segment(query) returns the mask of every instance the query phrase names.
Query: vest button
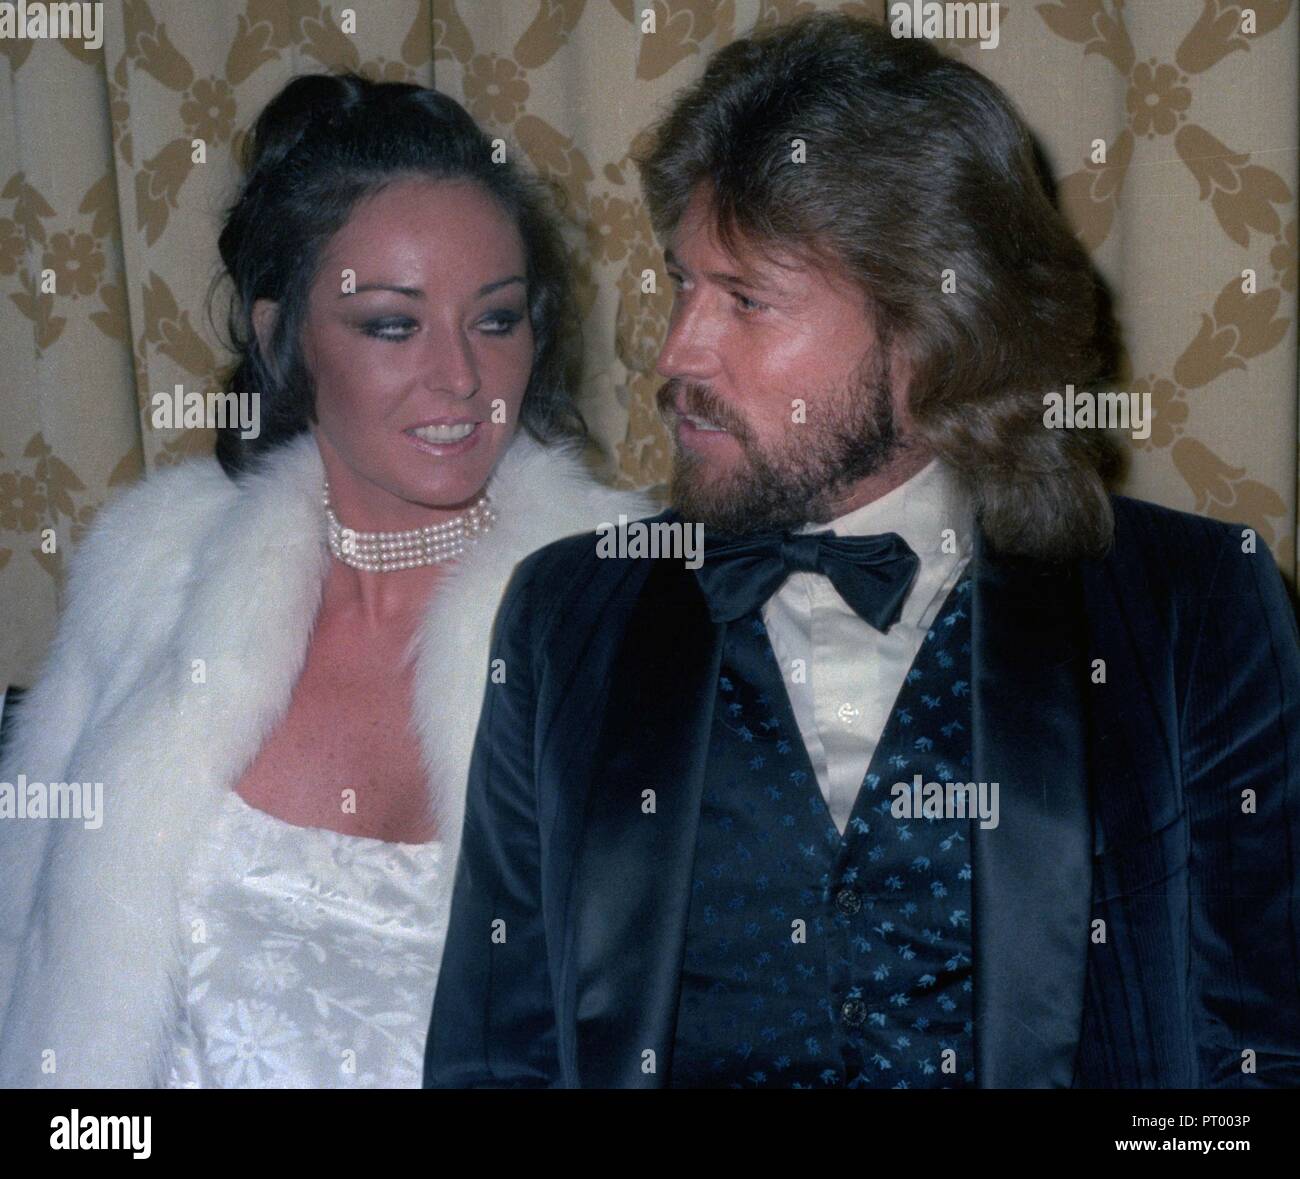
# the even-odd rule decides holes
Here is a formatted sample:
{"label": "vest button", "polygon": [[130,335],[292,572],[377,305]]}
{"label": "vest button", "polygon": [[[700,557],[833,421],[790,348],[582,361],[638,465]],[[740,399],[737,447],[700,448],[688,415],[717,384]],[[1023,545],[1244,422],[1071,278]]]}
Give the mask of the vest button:
{"label": "vest button", "polygon": [[844,1001],[841,1007],[841,1015],[844,1023],[851,1027],[860,1027],[865,1023],[868,1013],[866,1003],[859,999],[849,999]]}
{"label": "vest button", "polygon": [[858,892],[849,886],[840,889],[836,896],[836,905],[843,912],[850,915],[858,913],[862,906],[861,898]]}

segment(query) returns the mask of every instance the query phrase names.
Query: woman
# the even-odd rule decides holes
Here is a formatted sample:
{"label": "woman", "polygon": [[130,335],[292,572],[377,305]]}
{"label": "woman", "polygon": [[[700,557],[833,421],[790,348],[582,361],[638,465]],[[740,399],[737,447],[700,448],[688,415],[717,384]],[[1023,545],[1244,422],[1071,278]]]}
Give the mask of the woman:
{"label": "woman", "polygon": [[159,473],[106,507],[72,562],[67,607],[44,674],[22,702],[0,780],[103,782],[102,826],[28,819],[0,824],[4,936],[0,967],[0,1084],[26,1086],[417,1086],[495,611],[517,560],[552,539],[653,510],[640,496],[603,489],[585,473],[574,447],[582,425],[565,398],[564,318],[570,306],[563,256],[535,193],[454,101],[429,89],[346,77],[308,76],[291,81],[257,120],[244,185],[222,228],[219,252],[235,289],[230,322],[239,362],[231,387],[260,396],[262,435],[248,442],[224,433],[216,457]]}

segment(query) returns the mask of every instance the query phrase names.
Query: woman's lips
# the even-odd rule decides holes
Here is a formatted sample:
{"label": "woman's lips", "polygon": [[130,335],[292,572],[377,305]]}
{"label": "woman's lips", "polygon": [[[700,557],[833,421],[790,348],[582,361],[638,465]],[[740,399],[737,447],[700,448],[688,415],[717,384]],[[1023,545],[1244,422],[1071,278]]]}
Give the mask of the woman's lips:
{"label": "woman's lips", "polygon": [[476,446],[482,433],[483,423],[465,421],[460,423],[430,424],[409,428],[402,432],[417,448],[426,453],[442,456],[464,453]]}

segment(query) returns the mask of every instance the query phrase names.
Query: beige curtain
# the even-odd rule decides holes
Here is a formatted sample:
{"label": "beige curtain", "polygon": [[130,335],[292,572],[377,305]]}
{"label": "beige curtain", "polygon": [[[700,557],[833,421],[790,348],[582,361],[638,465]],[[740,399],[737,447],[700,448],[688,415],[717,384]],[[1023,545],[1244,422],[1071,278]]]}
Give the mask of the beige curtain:
{"label": "beige curtain", "polygon": [[[212,436],[201,430],[154,430],[149,402],[156,392],[218,390],[225,358],[204,313],[220,216],[233,191],[237,140],[264,102],[294,73],[336,68],[436,85],[458,98],[557,186],[582,299],[588,365],[580,405],[603,451],[605,476],[627,486],[663,480],[669,445],[653,414],[654,360],[670,302],[628,151],[673,93],[699,75],[709,53],[740,35],[818,8],[883,18],[888,4],[759,0],[330,0],[127,0],[105,3],[102,49],[66,41],[0,40],[0,618],[0,684],[30,682],[54,627],[63,562],[108,494],[153,468],[209,451]],[[1149,439],[1133,445],[1127,492],[1256,528],[1290,578],[1296,574],[1297,440],[1297,137],[1300,22],[1292,0],[1043,0],[999,5],[999,46],[943,45],[1002,84],[1026,113],[1055,172],[1063,205],[1113,290],[1127,345],[1126,388],[1151,392],[1156,419]],[[642,270],[659,271],[659,293],[641,294]]]}

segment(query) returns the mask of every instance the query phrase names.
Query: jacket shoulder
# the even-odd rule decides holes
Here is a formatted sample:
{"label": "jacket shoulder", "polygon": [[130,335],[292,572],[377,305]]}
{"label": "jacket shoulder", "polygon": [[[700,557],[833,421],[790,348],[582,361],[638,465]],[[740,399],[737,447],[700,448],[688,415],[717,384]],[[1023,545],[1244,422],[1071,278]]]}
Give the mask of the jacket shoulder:
{"label": "jacket shoulder", "polygon": [[600,539],[611,529],[638,521],[647,524],[669,521],[675,516],[669,508],[652,515],[643,510],[634,514],[627,511],[627,507],[644,507],[644,502],[611,500],[609,506],[622,509],[584,531],[560,538],[539,548],[521,563],[520,569],[529,568],[529,575],[538,577],[571,575],[599,565],[608,566],[627,563],[630,558],[607,555],[601,552]]}
{"label": "jacket shoulder", "polygon": [[[642,564],[642,560],[607,553],[601,539],[622,524],[639,520],[648,524],[668,520],[672,515],[670,508],[650,516],[643,510],[635,514],[617,511],[587,531],[563,537],[545,545],[530,554],[517,567],[513,582],[520,592],[526,591],[539,606],[549,614],[586,599],[604,600]],[[615,501],[613,507],[645,508],[647,501],[642,497],[631,502]]]}
{"label": "jacket shoulder", "polygon": [[1116,525],[1116,545],[1152,544],[1177,548],[1189,545],[1212,549],[1234,536],[1239,538],[1243,525],[1229,523],[1124,495],[1112,495],[1111,499]]}
{"label": "jacket shoulder", "polygon": [[1199,620],[1213,600],[1232,598],[1257,582],[1267,594],[1270,609],[1285,598],[1279,571],[1266,544],[1259,538],[1248,544],[1249,531],[1247,525],[1228,523],[1125,496],[1112,496],[1115,524],[1113,545],[1102,558],[1084,563],[1084,575],[1098,603],[1129,604],[1135,612],[1166,618],[1171,626],[1181,620]]}

